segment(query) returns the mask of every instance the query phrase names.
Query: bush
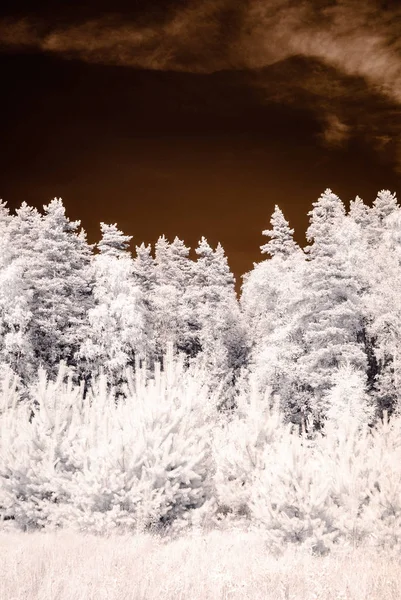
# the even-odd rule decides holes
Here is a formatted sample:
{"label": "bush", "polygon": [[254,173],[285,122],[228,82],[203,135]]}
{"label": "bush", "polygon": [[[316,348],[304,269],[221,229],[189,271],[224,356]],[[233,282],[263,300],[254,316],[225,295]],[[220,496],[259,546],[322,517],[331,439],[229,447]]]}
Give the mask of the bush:
{"label": "bush", "polygon": [[66,526],[97,532],[105,532],[116,529],[160,527],[170,525],[176,520],[185,519],[190,512],[201,507],[210,494],[211,474],[209,431],[209,399],[190,371],[185,370],[181,359],[173,359],[170,353],[163,372],[157,367],[152,378],[146,377],[146,368],[138,367],[135,374],[127,373],[128,383],[124,396],[117,400],[102,375],[93,384],[85,398],[82,386],[74,385],[71,371],[61,366],[57,379],[51,382],[42,370],[31,392],[35,415],[30,419],[31,405],[15,403],[3,413],[1,421],[0,462],[1,501],[4,517],[13,517],[21,529]]}

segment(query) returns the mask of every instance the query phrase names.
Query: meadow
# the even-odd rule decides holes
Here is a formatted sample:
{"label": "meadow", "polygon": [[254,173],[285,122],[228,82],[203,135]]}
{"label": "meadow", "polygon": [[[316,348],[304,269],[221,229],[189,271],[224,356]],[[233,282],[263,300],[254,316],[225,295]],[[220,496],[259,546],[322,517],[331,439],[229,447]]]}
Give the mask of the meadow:
{"label": "meadow", "polygon": [[317,557],[295,547],[289,548],[280,556],[273,556],[268,552],[262,532],[233,529],[229,531],[196,532],[173,539],[147,534],[101,537],[65,531],[57,533],[23,533],[10,530],[0,532],[0,598],[10,600],[216,600],[224,599],[283,600],[397,600],[401,597],[401,581],[399,575],[399,559],[391,551],[381,552],[361,548],[343,547],[324,557]]}

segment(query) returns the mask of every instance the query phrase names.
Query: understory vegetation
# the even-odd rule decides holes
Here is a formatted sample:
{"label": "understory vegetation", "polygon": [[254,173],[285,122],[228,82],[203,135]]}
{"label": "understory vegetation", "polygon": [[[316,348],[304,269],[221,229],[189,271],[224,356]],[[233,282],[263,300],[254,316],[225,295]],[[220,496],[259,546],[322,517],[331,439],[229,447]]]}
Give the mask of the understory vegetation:
{"label": "understory vegetation", "polygon": [[386,415],[373,428],[360,421],[350,410],[328,417],[323,431],[312,431],[286,422],[274,398],[269,393],[261,394],[251,380],[243,393],[237,395],[235,412],[222,413],[201,372],[170,353],[165,359],[164,370],[156,369],[154,378],[148,378],[145,365],[128,374],[125,394],[117,400],[104,377],[92,382],[93,387],[84,395],[84,387],[74,384],[72,375],[65,366],[54,381],[41,371],[28,399],[20,398],[15,378],[10,373],[3,380],[0,425],[0,502],[2,519],[22,531],[68,529],[101,534],[153,531],[174,536],[192,529],[220,529],[257,527],[262,531],[270,552],[280,554],[289,545],[297,545],[321,556],[340,545],[400,549],[401,537],[401,418],[395,415],[389,420]]}

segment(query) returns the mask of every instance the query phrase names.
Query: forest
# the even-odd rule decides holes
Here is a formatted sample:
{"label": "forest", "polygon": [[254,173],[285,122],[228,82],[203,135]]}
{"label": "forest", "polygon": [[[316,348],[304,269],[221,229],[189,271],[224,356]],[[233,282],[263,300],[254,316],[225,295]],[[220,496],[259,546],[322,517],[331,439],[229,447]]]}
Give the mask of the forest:
{"label": "forest", "polygon": [[358,197],[347,207],[329,188],[312,204],[304,249],[294,239],[294,231],[277,205],[261,247],[262,259],[243,277],[240,298],[222,246],[212,247],[202,236],[193,261],[184,240],[159,237],[154,246],[141,244],[131,254],[130,239],[114,224],[100,223],[101,240],[90,246],[79,222],[69,220],[61,199],[54,199],[40,212],[24,203],[13,214],[0,203],[0,520],[21,530],[70,528],[97,533],[136,531],[168,531],[173,535],[192,528],[259,527],[273,552],[294,543],[323,555],[338,543],[398,547],[401,542],[401,422],[399,398],[401,323],[401,209],[394,193],[382,189],[370,207]]}

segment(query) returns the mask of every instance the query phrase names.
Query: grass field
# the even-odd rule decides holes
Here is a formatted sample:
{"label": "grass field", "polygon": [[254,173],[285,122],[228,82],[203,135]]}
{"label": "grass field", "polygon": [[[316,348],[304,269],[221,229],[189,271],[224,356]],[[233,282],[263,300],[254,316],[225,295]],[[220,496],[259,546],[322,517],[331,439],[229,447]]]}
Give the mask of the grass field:
{"label": "grass field", "polygon": [[5,600],[161,600],[167,599],[182,600],[256,599],[261,600],[398,600],[401,596],[401,582],[398,557],[363,549],[344,549],[325,557],[315,557],[296,549],[290,549],[280,557],[269,556],[262,534],[255,532],[247,533],[238,531],[197,534],[172,540],[146,535],[102,538],[69,532],[49,533],[21,533],[6,531],[0,533],[0,599]]}

